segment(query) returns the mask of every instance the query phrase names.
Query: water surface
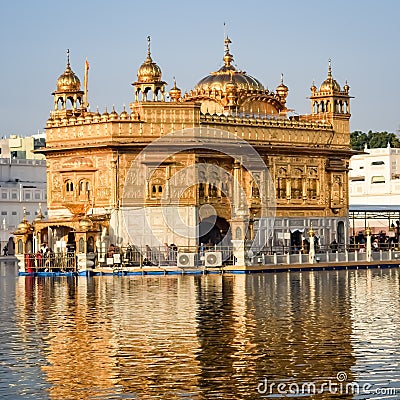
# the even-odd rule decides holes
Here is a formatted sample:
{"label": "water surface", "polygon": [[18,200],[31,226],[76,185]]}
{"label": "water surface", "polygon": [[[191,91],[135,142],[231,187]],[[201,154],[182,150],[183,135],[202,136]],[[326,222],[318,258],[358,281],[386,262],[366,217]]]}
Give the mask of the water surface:
{"label": "water surface", "polygon": [[[370,385],[369,394],[335,394],[325,388],[323,393],[307,397],[316,399],[331,398],[400,398],[400,389],[396,395],[387,394],[400,385],[400,274],[398,269],[237,275],[100,277],[69,277],[47,278],[17,277],[15,266],[2,263],[0,269],[0,397],[14,399],[253,399],[285,397],[276,388],[279,383],[287,388],[313,383],[318,390],[324,383]],[[302,397],[298,392],[291,397]]]}

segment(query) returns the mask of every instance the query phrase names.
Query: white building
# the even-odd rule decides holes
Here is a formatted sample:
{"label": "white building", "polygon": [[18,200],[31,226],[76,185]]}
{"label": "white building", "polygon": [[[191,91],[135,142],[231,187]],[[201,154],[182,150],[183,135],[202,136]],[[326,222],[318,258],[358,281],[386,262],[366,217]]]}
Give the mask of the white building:
{"label": "white building", "polygon": [[382,230],[388,232],[389,228],[396,220],[400,220],[400,148],[391,148],[389,144],[387,148],[383,148],[371,149],[365,148],[365,154],[361,154],[351,157],[349,165],[349,191],[350,219],[352,219],[352,213],[355,212],[358,217],[365,216],[355,221],[350,221],[350,226],[355,225],[355,230],[365,228],[366,219],[375,233],[377,233]]}
{"label": "white building", "polygon": [[8,137],[4,137],[0,139],[0,158],[25,159],[30,159],[45,160],[44,154],[34,153],[34,150],[45,146],[46,134],[44,133],[39,133],[27,137],[23,137],[16,135],[11,135]]}
{"label": "white building", "polygon": [[39,208],[41,208],[43,216],[47,215],[46,170],[46,163],[42,155],[32,153],[34,149],[45,145],[45,137],[43,133],[29,137],[19,137],[13,134],[8,138],[0,139],[0,248],[1,252],[23,218],[24,207],[26,211],[26,217],[29,221],[33,221],[37,217]]}

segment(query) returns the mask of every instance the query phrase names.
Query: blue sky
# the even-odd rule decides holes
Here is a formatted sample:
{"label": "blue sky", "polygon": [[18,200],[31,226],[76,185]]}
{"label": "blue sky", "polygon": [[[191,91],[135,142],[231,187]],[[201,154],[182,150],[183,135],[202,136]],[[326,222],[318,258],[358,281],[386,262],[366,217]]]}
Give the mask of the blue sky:
{"label": "blue sky", "polygon": [[272,91],[279,83],[281,71],[290,90],[287,105],[300,114],[311,112],[308,97],[312,80],[318,86],[326,78],[328,59],[332,59],[333,76],[342,87],[347,79],[353,96],[351,130],[384,130],[396,133],[400,126],[399,97],[400,88],[399,69],[399,28],[400,2],[395,0],[371,1],[255,1],[121,1],[116,2],[72,0],[60,2],[44,0],[3,1],[0,10],[1,59],[0,66],[0,136],[15,133],[25,135],[42,131],[53,104],[51,93],[55,88],[57,78],[65,69],[67,47],[71,53],[71,67],[83,83],[84,62],[86,58],[90,61],[89,82],[89,100],[92,110],[99,106],[100,111],[113,106],[119,111],[134,100],[132,84],[136,79],[137,70],[146,57],[146,36],[151,34],[153,59],[161,67],[164,79],[171,85],[175,76],[179,87],[184,91],[192,89],[201,78],[222,65],[224,24],[232,41],[231,50],[238,67],[258,79]]}

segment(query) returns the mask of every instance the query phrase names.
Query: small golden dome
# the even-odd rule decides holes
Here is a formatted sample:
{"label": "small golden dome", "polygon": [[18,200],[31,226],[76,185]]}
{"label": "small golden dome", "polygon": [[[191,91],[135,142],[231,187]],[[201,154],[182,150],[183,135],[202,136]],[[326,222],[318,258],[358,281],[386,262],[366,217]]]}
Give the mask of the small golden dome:
{"label": "small golden dome", "polygon": [[25,231],[25,232],[29,230],[30,226],[30,223],[24,218],[18,225],[17,230],[21,232]]}
{"label": "small golden dome", "polygon": [[328,76],[323,82],[320,87],[319,91],[321,92],[330,91],[341,91],[340,85],[337,82],[332,76],[331,65],[331,60],[329,60],[328,69]]}
{"label": "small golden dome", "polygon": [[97,106],[96,112],[93,117],[93,121],[95,122],[99,122],[101,119],[101,113],[100,115],[99,110]]}
{"label": "small golden dome", "polygon": [[147,37],[148,43],[148,52],[147,57],[144,63],[140,67],[137,72],[138,82],[142,83],[153,82],[157,82],[161,81],[162,73],[160,67],[152,60],[150,50],[150,36]]}
{"label": "small golden dome", "polygon": [[110,119],[118,119],[118,114],[115,110],[114,105],[112,111],[109,115]]}
{"label": "small golden dome", "polygon": [[169,92],[170,97],[172,100],[173,101],[178,101],[181,97],[181,89],[180,89],[177,87],[175,77],[174,78],[174,85]]}
{"label": "small golden dome", "polygon": [[24,206],[23,211],[23,217],[22,221],[18,224],[16,233],[20,234],[24,234],[30,231],[32,228],[31,224],[29,222],[26,217],[26,209]]}
{"label": "small golden dome", "polygon": [[121,120],[125,120],[129,119],[129,114],[127,112],[125,108],[125,104],[122,113],[121,111],[120,118]]}
{"label": "small golden dome", "polygon": [[288,88],[284,83],[283,80],[283,74],[281,74],[281,80],[280,84],[276,89],[276,93],[282,98],[286,98],[288,94],[289,89]]}
{"label": "small golden dome", "polygon": [[69,55],[69,51],[68,49],[67,56],[67,65],[65,70],[63,74],[58,78],[57,83],[57,91],[61,92],[76,91],[80,91],[80,81],[79,79],[71,69],[70,66]]}
{"label": "small golden dome", "polygon": [[317,87],[315,86],[315,82],[313,81],[311,86],[310,89],[312,93],[315,93],[317,91]]}
{"label": "small golden dome", "polygon": [[41,203],[39,203],[39,208],[37,216],[34,221],[35,222],[39,222],[43,220],[45,218],[42,212],[41,205]]}

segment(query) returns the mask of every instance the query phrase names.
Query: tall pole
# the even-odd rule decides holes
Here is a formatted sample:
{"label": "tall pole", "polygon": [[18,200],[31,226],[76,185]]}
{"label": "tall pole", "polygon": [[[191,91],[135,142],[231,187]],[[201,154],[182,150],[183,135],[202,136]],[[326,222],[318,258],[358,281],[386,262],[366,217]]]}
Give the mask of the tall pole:
{"label": "tall pole", "polygon": [[370,262],[372,258],[371,237],[371,230],[369,226],[368,226],[365,232],[367,237],[366,254],[367,263],[368,262]]}
{"label": "tall pole", "polygon": [[88,79],[89,63],[87,59],[86,58],[85,65],[84,84],[84,107],[87,108],[88,108],[89,105],[88,100]]}
{"label": "tall pole", "polygon": [[312,227],[312,224],[310,224],[310,228],[308,232],[309,240],[310,240],[309,257],[309,263],[313,264],[315,261],[315,244],[314,240],[315,232]]}

